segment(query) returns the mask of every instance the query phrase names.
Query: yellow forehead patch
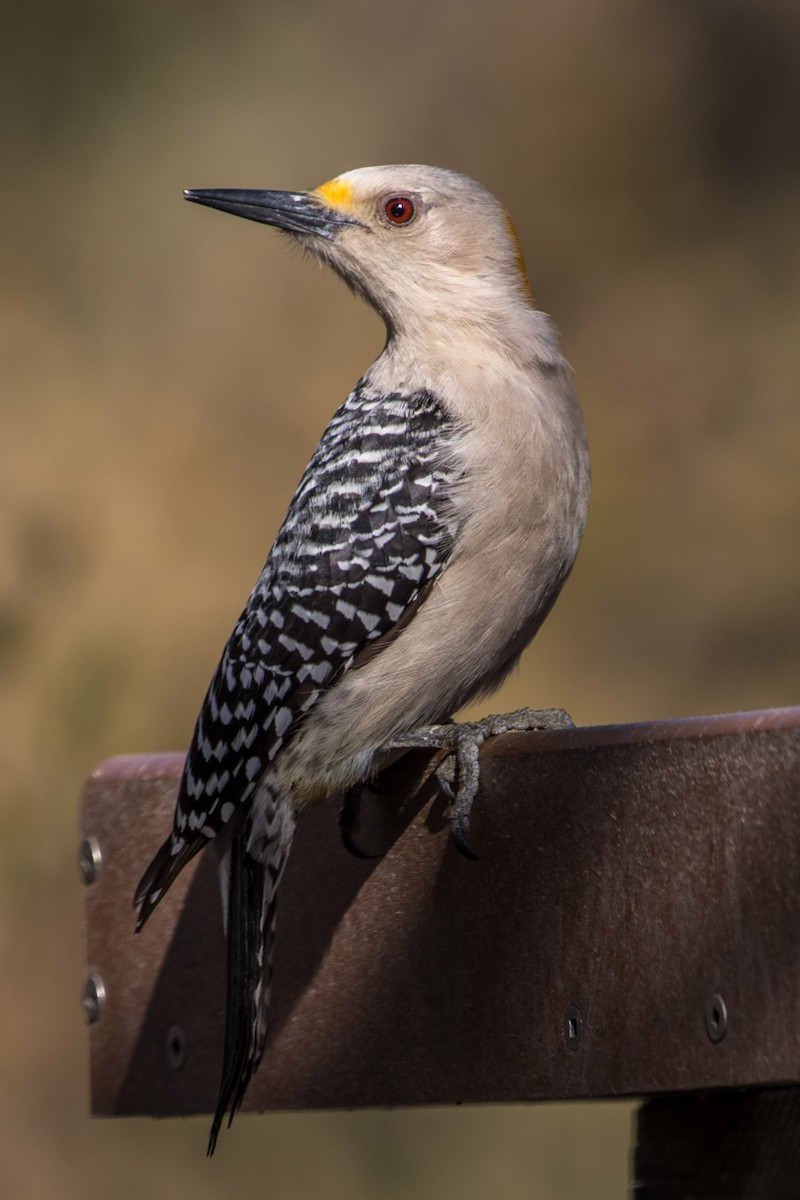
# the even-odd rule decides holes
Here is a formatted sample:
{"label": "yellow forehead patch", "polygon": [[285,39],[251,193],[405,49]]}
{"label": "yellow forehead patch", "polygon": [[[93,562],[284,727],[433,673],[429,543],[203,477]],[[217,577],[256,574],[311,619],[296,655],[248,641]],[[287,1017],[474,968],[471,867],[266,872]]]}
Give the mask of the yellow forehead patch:
{"label": "yellow forehead patch", "polygon": [[516,266],[522,282],[525,293],[532,305],[534,302],[520,240],[514,225],[510,217],[505,213],[505,219],[507,228],[515,248]]}
{"label": "yellow forehead patch", "polygon": [[321,197],[330,208],[339,211],[351,211],[355,206],[355,198],[352,186],[346,179],[336,178],[323,184],[316,189],[316,194]]}

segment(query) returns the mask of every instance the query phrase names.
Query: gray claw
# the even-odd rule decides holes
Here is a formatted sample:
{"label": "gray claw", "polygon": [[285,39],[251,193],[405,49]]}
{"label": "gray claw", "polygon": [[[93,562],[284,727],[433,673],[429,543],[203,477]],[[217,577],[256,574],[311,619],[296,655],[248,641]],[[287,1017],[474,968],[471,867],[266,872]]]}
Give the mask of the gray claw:
{"label": "gray claw", "polygon": [[472,851],[467,843],[466,838],[469,826],[468,818],[463,820],[455,818],[451,818],[450,827],[450,835],[452,843],[462,856],[471,861],[478,861],[481,856]]}
{"label": "gray claw", "polygon": [[441,790],[451,806],[455,806],[456,794],[455,790],[457,781],[456,756],[452,753],[448,753],[436,768],[435,773]]}

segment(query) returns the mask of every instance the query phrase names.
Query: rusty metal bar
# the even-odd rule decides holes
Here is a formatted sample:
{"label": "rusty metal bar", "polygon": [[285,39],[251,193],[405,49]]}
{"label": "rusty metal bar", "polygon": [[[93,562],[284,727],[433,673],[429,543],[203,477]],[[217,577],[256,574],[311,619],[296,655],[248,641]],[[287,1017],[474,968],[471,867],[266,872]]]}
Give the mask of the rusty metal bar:
{"label": "rusty metal bar", "polygon": [[[800,1082],[800,707],[770,712],[498,738],[485,746],[472,838],[479,862],[460,857],[448,840],[445,814],[424,756],[409,757],[393,769],[383,796],[368,796],[361,843],[386,853],[370,862],[353,858],[340,846],[334,805],[311,812],[302,822],[281,893],[271,1040],[243,1107],[253,1109],[344,1107],[646,1095]],[[221,1057],[224,955],[213,853],[205,853],[168,894],[139,938],[134,938],[131,898],[136,881],[168,827],[183,756],[115,758],[95,770],[84,788],[81,817],[87,956],[92,1111],[97,1114],[188,1114],[213,1109]]]}

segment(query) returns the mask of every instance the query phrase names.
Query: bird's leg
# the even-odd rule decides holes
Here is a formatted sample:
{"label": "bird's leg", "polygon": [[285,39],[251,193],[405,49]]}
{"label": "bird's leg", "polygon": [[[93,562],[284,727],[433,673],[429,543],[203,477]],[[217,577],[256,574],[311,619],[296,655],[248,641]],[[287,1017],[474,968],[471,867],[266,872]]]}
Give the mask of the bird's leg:
{"label": "bird's leg", "polygon": [[393,747],[434,749],[445,750],[447,754],[436,770],[437,778],[451,805],[450,816],[451,837],[458,850],[472,860],[478,857],[469,848],[466,840],[472,806],[478,789],[480,776],[479,755],[481,746],[487,738],[510,732],[571,728],[574,724],[568,713],[562,709],[537,710],[523,708],[510,713],[491,715],[475,722],[442,724],[404,734],[392,742]]}
{"label": "bird's leg", "polygon": [[377,795],[381,794],[380,790],[370,781],[363,784],[360,783],[348,789],[343,795],[338,817],[340,835],[343,846],[349,853],[358,858],[365,859],[371,859],[381,856],[363,850],[358,844],[357,837],[360,825],[362,790],[367,789]]}

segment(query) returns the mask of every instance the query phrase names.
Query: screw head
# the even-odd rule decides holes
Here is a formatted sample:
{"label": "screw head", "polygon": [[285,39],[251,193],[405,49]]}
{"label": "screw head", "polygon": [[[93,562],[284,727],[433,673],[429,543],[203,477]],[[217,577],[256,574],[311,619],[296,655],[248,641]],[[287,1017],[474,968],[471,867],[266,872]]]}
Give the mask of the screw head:
{"label": "screw head", "polygon": [[173,1070],[178,1070],[182,1068],[185,1062],[187,1043],[187,1037],[185,1029],[180,1025],[173,1025],[168,1030],[166,1042],[166,1054],[168,1066]]}
{"label": "screw head", "polygon": [[582,1039],[583,1025],[581,1014],[578,1008],[574,1005],[569,1005],[565,1011],[563,1027],[563,1036],[568,1049],[575,1051],[579,1048]]}
{"label": "screw head", "polygon": [[95,881],[102,861],[102,856],[99,844],[94,837],[88,837],[82,840],[79,849],[78,862],[81,879],[86,886]]}
{"label": "screw head", "polygon": [[712,1043],[717,1044],[723,1039],[727,1031],[728,1017],[726,1002],[720,993],[714,992],[708,1000],[705,1011],[705,1021],[708,1037]]}
{"label": "screw head", "polygon": [[100,977],[96,975],[90,975],[84,983],[81,999],[85,1022],[90,1025],[96,1022],[100,1016],[106,1000],[106,989]]}

